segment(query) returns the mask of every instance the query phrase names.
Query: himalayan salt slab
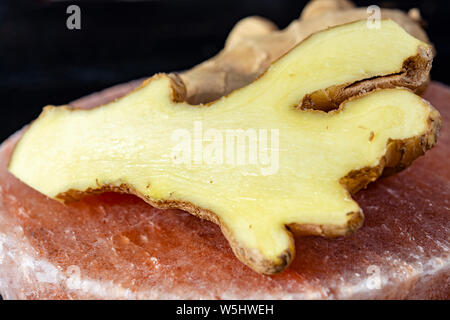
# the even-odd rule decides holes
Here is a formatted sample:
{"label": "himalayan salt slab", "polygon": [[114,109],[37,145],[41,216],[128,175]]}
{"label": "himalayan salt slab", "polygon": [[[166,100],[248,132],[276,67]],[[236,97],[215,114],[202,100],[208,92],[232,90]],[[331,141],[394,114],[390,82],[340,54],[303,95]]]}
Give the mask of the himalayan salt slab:
{"label": "himalayan salt slab", "polygon": [[[254,272],[237,260],[217,226],[178,210],[157,210],[133,196],[110,193],[89,197],[67,206],[47,198],[14,178],[6,169],[11,152],[20,135],[16,134],[4,143],[0,150],[0,293],[7,299],[168,299],[174,298],[241,299],[267,298],[298,299],[418,299],[450,299],[450,238],[450,166],[450,88],[434,82],[429,88],[426,97],[441,111],[444,123],[442,133],[437,146],[400,174],[376,182],[355,196],[365,213],[365,224],[357,233],[349,237],[332,240],[316,237],[296,238],[297,257],[287,271],[274,276],[263,276]],[[136,82],[97,93],[73,103],[78,106],[91,107],[115,98],[136,86]]]}

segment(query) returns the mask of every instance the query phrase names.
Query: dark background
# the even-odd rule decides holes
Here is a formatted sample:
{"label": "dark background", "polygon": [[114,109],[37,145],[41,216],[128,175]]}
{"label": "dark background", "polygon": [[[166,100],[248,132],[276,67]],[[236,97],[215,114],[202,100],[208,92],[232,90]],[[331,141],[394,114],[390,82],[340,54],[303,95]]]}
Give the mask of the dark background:
{"label": "dark background", "polygon": [[[47,1],[0,0],[0,142],[37,116],[45,104],[64,104],[82,96],[122,82],[151,75],[157,72],[167,72],[186,69],[214,55],[220,50],[229,31],[238,20],[249,15],[260,15],[270,19],[282,28],[298,17],[307,0],[199,0],[184,1],[178,0],[128,1]],[[427,23],[426,29],[438,52],[432,72],[432,79],[450,84],[450,48],[449,37],[450,1],[377,1],[354,1],[358,6],[378,5],[382,7],[395,7],[405,10],[418,7]],[[72,3],[81,7],[81,30],[70,30],[66,29],[67,8]]]}

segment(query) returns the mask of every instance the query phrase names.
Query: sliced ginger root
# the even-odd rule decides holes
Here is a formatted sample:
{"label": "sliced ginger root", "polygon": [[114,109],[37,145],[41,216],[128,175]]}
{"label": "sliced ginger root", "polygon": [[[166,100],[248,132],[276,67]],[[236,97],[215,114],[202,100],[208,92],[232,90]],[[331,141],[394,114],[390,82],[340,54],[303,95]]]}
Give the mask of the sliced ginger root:
{"label": "sliced ginger root", "polygon": [[[214,57],[179,75],[186,89],[185,100],[192,104],[205,103],[212,101],[228,94],[234,90],[249,84],[262,74],[274,61],[312,34],[330,27],[368,18],[367,8],[356,8],[352,2],[347,0],[314,0],[309,2],[303,11],[300,18],[293,21],[285,30],[277,30],[276,26],[268,20],[260,17],[249,17],[239,21],[230,33],[223,50]],[[424,42],[429,42],[428,37],[420,25],[418,10],[413,11],[409,14],[393,9],[381,9],[381,18],[393,20],[413,36]],[[381,85],[379,79],[375,82],[371,79],[366,79],[365,83],[353,88],[353,93],[358,89],[363,89],[379,87],[384,88],[392,88],[400,85],[409,88],[418,93],[422,93],[429,81],[428,77],[418,77],[400,84],[396,79],[384,78]],[[337,97],[323,92],[310,96],[307,106],[315,103],[313,98],[317,98],[317,104],[322,107],[324,100],[324,96],[336,106],[340,104],[344,95],[339,94],[340,90],[335,90]],[[419,70],[425,70],[424,74],[428,75],[429,69],[417,68]],[[344,86],[351,86],[350,82]]]}
{"label": "sliced ginger root", "polygon": [[[351,233],[361,226],[364,214],[349,193],[357,191],[378,178],[384,169],[403,168],[434,145],[440,125],[440,116],[433,107],[407,89],[379,89],[344,102],[339,109],[329,112],[294,108],[305,96],[318,90],[369,78],[398,73],[408,59],[430,49],[428,45],[412,37],[392,21],[382,21],[381,29],[370,29],[361,21],[322,31],[310,37],[276,62],[256,81],[207,106],[187,104],[184,100],[182,86],[163,73],[146,80],[140,87],[121,99],[103,106],[88,110],[49,106],[27,130],[14,150],[9,169],[17,178],[51,198],[69,202],[91,193],[116,191],[135,194],[154,206],[161,208],[179,208],[218,224],[240,260],[259,273],[274,274],[286,268],[294,257],[295,249],[291,232],[335,237]],[[226,137],[230,133],[244,132],[244,139],[236,141],[236,154],[224,151],[228,144]],[[251,161],[251,136],[257,136],[257,157]],[[214,157],[206,157],[208,149]],[[235,160],[244,154],[244,161]]]}

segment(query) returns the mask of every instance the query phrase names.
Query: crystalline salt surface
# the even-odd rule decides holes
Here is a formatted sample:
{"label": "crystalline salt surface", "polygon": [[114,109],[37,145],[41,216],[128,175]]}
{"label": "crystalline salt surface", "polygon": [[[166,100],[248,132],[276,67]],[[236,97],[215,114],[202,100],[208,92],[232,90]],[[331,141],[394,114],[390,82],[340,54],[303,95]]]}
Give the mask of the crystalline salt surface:
{"label": "crystalline salt surface", "polygon": [[[366,216],[365,224],[357,233],[349,237],[332,240],[315,237],[296,238],[297,257],[288,270],[273,277],[258,275],[236,259],[217,226],[178,210],[160,210],[153,208],[134,196],[110,193],[88,197],[67,207],[45,197],[14,178],[6,169],[11,151],[20,134],[16,134],[4,143],[0,151],[0,293],[6,298],[219,298],[435,298],[449,299],[450,295],[450,259],[449,254],[450,200],[450,89],[434,82],[425,96],[442,112],[444,123],[438,145],[404,172],[377,182],[355,196]],[[135,84],[117,87],[79,101],[76,105],[93,106],[127,92]]]}

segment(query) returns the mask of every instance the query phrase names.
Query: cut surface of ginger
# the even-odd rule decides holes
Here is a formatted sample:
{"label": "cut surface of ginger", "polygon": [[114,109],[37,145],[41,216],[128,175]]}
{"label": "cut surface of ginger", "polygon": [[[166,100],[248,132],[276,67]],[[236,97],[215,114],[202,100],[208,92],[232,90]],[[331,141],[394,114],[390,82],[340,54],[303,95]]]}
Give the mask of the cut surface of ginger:
{"label": "cut surface of ginger", "polygon": [[292,236],[285,226],[297,225],[328,226],[330,235],[342,235],[359,227],[362,221],[362,212],[340,181],[350,172],[379,166],[391,141],[428,139],[435,133],[430,128],[430,119],[435,111],[419,97],[405,89],[377,90],[343,103],[339,109],[327,113],[314,110],[296,110],[296,106],[303,96],[316,90],[361,79],[400,72],[404,60],[416,55],[419,47],[427,45],[412,37],[391,21],[382,21],[380,29],[368,29],[362,21],[323,31],[310,37],[272,65],[266,73],[253,83],[208,105],[193,106],[176,100],[176,85],[170,77],[160,74],[149,79],[140,87],[120,100],[89,110],[80,110],[67,107],[47,107],[41,115],[27,130],[16,147],[8,168],[17,178],[51,198],[73,200],[86,193],[111,190],[133,193],[155,206],[180,208],[219,224],[238,258],[258,272],[270,274],[283,270],[295,256]]}

